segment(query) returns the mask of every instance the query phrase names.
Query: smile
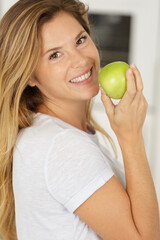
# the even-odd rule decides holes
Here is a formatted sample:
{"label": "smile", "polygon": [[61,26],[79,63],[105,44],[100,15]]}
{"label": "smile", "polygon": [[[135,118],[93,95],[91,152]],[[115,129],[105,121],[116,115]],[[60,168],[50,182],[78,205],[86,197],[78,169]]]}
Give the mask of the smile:
{"label": "smile", "polygon": [[79,77],[75,78],[71,80],[70,81],[70,82],[75,83],[81,82],[87,80],[91,75],[91,68],[88,72],[83,75],[82,75]]}

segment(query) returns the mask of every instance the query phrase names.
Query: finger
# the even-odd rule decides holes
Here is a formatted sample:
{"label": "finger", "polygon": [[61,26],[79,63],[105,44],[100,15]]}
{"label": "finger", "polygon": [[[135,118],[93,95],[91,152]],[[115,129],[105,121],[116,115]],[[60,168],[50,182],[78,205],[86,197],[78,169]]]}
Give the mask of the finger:
{"label": "finger", "polygon": [[131,64],[131,67],[133,71],[134,77],[135,75],[136,85],[137,91],[143,91],[144,86],[143,83],[141,75],[138,69],[135,64]]}
{"label": "finger", "polygon": [[127,89],[125,93],[123,99],[122,97],[122,102],[126,102],[130,104],[133,100],[136,94],[136,87],[135,80],[132,69],[130,68],[129,68],[126,73],[127,81]]}
{"label": "finger", "polygon": [[114,107],[115,107],[113,103],[110,98],[109,98],[105,92],[102,88],[103,87],[100,87],[101,93],[101,99],[104,105],[105,109],[106,112],[109,118],[111,118],[113,116],[114,112]]}
{"label": "finger", "polygon": [[132,94],[134,93],[135,95],[136,91],[136,87],[135,80],[133,72],[134,71],[130,68],[129,68],[126,73],[127,81],[127,91]]}
{"label": "finger", "polygon": [[137,91],[136,95],[133,101],[132,100],[132,105],[136,106],[134,107],[139,107],[140,104],[142,100],[142,96],[143,94],[139,91]]}
{"label": "finger", "polygon": [[135,97],[133,102],[131,103],[134,105],[138,105],[136,106],[141,107],[141,104],[143,106],[144,104],[147,108],[148,107],[148,103],[147,103],[146,99],[141,91],[138,91]]}

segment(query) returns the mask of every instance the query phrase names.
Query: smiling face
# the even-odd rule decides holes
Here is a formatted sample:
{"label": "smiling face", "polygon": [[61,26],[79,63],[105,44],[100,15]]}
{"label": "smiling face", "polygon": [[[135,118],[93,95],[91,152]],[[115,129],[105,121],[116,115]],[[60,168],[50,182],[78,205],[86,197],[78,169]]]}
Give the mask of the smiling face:
{"label": "smiling face", "polygon": [[97,94],[99,90],[98,76],[100,63],[98,51],[89,35],[75,18],[71,15],[65,12],[59,12],[53,19],[43,25],[41,29],[42,49],[42,53],[40,57],[36,71],[34,80],[30,81],[30,85],[32,86],[36,85],[44,96],[45,101],[57,103],[63,103],[69,101],[76,101],[87,100],[91,98]]}

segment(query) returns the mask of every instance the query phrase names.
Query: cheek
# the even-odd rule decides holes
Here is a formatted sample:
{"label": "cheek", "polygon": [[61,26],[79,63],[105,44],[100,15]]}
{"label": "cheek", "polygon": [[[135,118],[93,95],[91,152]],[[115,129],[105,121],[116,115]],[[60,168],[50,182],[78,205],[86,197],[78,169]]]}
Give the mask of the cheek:
{"label": "cheek", "polygon": [[98,50],[97,51],[97,61],[98,71],[100,68],[100,56]]}
{"label": "cheek", "polygon": [[40,63],[39,63],[35,71],[35,78],[37,82],[37,84],[41,84],[42,80],[44,77],[44,68],[42,64]]}
{"label": "cheek", "polygon": [[38,83],[39,84],[43,86],[44,85],[45,85],[49,84],[52,80],[53,78],[54,80],[56,75],[57,77],[57,72],[55,72],[55,70],[52,65],[53,64],[45,64],[41,63],[43,64],[39,64],[36,69],[35,74],[36,79]]}
{"label": "cheek", "polygon": [[93,59],[94,58],[96,65],[99,70],[100,66],[100,56],[98,50],[93,42],[92,41],[92,46],[90,51],[92,55]]}
{"label": "cheek", "polygon": [[53,66],[53,64],[51,64],[46,66],[39,66],[36,71],[36,76],[37,86],[40,90],[40,91],[44,93],[48,92],[49,93],[55,91],[53,92],[57,92],[60,89],[62,89],[62,82],[64,82],[66,75],[66,65],[65,68],[63,63],[63,65],[59,64],[60,65]]}

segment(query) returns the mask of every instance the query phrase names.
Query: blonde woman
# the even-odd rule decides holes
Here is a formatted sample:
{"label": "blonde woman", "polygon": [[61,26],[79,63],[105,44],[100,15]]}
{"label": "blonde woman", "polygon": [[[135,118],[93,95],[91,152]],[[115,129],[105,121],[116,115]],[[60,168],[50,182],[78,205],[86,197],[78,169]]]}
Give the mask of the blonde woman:
{"label": "blonde woman", "polygon": [[143,83],[138,70],[133,64],[127,72],[127,90],[119,105],[115,106],[102,90],[101,97],[112,128],[116,135],[122,150],[124,165],[124,170],[105,148],[98,142],[96,130],[101,132],[109,137],[91,117],[90,108],[91,99],[99,92],[98,75],[100,64],[98,52],[91,38],[89,24],[87,18],[87,9],[83,3],[77,0],[20,0],[6,13],[0,23],[0,163],[0,233],[4,240],[125,240],[159,240],[159,214],[156,194],[146,155],[142,133],[142,129],[147,109],[147,103],[143,95]]}

